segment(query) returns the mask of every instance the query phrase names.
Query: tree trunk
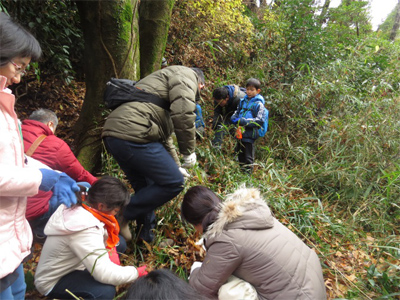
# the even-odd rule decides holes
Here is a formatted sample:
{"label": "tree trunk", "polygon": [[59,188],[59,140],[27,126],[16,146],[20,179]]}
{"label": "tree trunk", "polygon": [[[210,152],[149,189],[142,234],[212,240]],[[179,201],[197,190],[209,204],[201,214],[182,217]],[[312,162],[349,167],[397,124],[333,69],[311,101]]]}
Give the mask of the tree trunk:
{"label": "tree trunk", "polygon": [[135,80],[139,77],[138,25],[138,0],[124,0],[100,1],[76,1],[81,21],[85,45],[84,56],[84,64],[86,88],[85,100],[78,120],[74,128],[76,136],[75,141],[77,152],[77,158],[86,169],[92,172],[99,171],[101,167],[101,155],[102,149],[101,133],[105,111],[103,104],[103,95],[106,83],[111,77],[129,78]]}
{"label": "tree trunk", "polygon": [[396,12],[395,19],[390,35],[389,39],[392,41],[394,41],[396,37],[398,29],[399,29],[400,21],[400,0],[399,0],[397,5],[396,8]]}
{"label": "tree trunk", "polygon": [[[252,12],[256,13],[258,11],[259,7],[257,5],[257,0],[247,0],[243,1]],[[261,3],[262,0],[260,0]]]}
{"label": "tree trunk", "polygon": [[160,69],[162,58],[166,45],[173,5],[175,1],[173,0],[141,0],[140,4],[139,23],[140,47],[140,68],[141,78],[145,77],[156,70]]}
{"label": "tree trunk", "polygon": [[325,0],[319,19],[320,20],[320,24],[322,24],[326,23],[327,19],[327,15],[329,10],[330,2],[330,0]]}

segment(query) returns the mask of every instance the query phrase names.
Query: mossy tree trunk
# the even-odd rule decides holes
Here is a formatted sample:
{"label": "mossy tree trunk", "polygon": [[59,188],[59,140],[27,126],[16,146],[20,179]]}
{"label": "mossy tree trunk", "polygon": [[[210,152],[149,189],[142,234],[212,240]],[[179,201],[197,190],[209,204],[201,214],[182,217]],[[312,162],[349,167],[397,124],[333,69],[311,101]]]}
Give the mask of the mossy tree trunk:
{"label": "mossy tree trunk", "polygon": [[160,69],[161,63],[167,40],[172,10],[175,0],[141,0],[140,5],[139,30],[140,28],[140,67],[141,79],[154,71]]}
{"label": "mossy tree trunk", "polygon": [[389,39],[392,41],[393,41],[397,38],[396,37],[400,24],[400,0],[398,0],[398,4],[396,6],[396,11],[394,23],[392,28],[391,31]]}
{"label": "mossy tree trunk", "polygon": [[78,120],[75,127],[76,156],[86,169],[93,172],[101,170],[101,153],[103,149],[101,138],[101,132],[106,113],[103,103],[103,95],[106,83],[111,77],[128,78],[135,80],[139,78],[139,57],[138,10],[139,0],[124,0],[100,1],[76,1],[80,16],[85,44],[84,57],[84,64],[86,88],[85,100]]}

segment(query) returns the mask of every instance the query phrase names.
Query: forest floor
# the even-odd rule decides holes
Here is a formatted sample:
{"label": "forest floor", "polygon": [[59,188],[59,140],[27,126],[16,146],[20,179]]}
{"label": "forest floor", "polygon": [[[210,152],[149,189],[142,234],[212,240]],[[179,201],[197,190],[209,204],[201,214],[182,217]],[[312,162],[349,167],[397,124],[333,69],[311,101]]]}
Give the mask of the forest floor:
{"label": "forest floor", "polygon": [[[363,283],[368,281],[367,270],[373,265],[377,266],[377,271],[387,269],[387,264],[400,265],[400,261],[388,253],[383,254],[377,251],[375,238],[370,235],[366,235],[355,243],[353,239],[345,239],[333,236],[327,231],[322,230],[325,225],[321,224],[320,239],[315,245],[314,249],[322,258],[323,269],[328,299],[345,298],[349,289],[358,289],[357,278],[364,278]],[[69,145],[73,146],[73,126],[78,118],[82,106],[85,93],[84,83],[77,83],[67,86],[56,80],[41,84],[39,89],[39,84],[32,80],[29,84],[21,85],[14,91],[18,98],[16,105],[17,114],[21,120],[26,119],[36,108],[46,108],[55,111],[59,118],[59,124],[57,128],[56,135],[66,141]],[[146,244],[139,246],[132,244],[128,248],[126,259],[122,259],[123,263],[130,263],[134,261],[146,264],[151,270],[152,266],[163,267],[159,257],[160,253],[167,253],[169,257],[174,258],[175,265],[182,265],[189,269],[193,261],[201,257],[200,249],[195,243],[196,237],[189,237],[181,231],[184,229],[172,229],[173,225],[161,228],[163,236],[173,239],[175,246],[162,250],[164,246],[157,244]],[[47,299],[40,296],[33,286],[33,278],[42,247],[38,244],[34,244],[32,257],[24,264],[28,286],[26,299]],[[369,294],[365,295],[360,292],[364,299],[373,299],[380,295]],[[280,221],[295,231],[285,219],[281,217]],[[118,294],[121,295],[126,287],[120,287]],[[291,197],[304,197],[304,195],[291,195]],[[136,256],[132,261],[128,256]]]}

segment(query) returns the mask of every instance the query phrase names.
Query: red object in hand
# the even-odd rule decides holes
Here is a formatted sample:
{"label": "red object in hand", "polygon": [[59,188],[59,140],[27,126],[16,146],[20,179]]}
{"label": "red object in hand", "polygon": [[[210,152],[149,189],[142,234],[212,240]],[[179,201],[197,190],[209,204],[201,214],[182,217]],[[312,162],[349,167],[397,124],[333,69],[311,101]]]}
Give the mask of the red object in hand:
{"label": "red object in hand", "polygon": [[242,128],[243,127],[239,126],[236,131],[236,138],[238,139],[242,139]]}
{"label": "red object in hand", "polygon": [[148,273],[146,270],[147,266],[145,265],[141,267],[138,267],[137,270],[139,275],[137,276],[140,277],[147,275]]}

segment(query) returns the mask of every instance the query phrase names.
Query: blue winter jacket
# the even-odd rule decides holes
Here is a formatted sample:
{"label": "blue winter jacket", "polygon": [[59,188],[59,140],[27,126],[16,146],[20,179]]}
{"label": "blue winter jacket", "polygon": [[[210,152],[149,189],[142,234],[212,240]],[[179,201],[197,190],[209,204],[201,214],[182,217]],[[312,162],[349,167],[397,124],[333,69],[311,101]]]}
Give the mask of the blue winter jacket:
{"label": "blue winter jacket", "polygon": [[200,105],[198,104],[196,104],[196,109],[195,113],[196,113],[195,125],[196,129],[200,127],[205,127],[204,119],[203,118],[202,113],[202,109]]}
{"label": "blue winter jacket", "polygon": [[245,130],[242,135],[242,141],[244,142],[253,143],[259,136],[259,128],[263,125],[264,121],[264,117],[267,111],[264,105],[265,101],[263,97],[258,93],[255,97],[249,99],[247,95],[242,99],[240,101],[237,109],[231,118],[231,122],[240,126],[243,126]]}

